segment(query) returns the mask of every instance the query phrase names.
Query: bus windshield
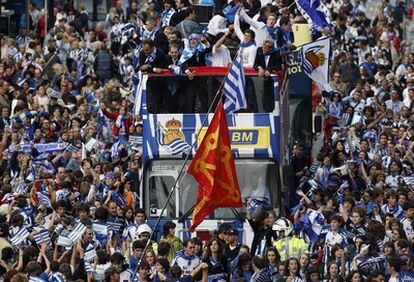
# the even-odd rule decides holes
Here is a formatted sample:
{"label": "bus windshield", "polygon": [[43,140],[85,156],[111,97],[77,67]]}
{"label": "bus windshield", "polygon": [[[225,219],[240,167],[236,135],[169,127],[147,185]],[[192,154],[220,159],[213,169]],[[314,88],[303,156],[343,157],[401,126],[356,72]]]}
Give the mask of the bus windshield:
{"label": "bus windshield", "polygon": [[[225,219],[236,218],[237,213],[242,216],[246,216],[246,209],[248,202],[252,199],[268,199],[271,206],[277,208],[278,183],[277,178],[277,170],[276,163],[270,160],[250,159],[235,159],[238,181],[244,207],[237,209],[222,208],[215,211],[210,217],[216,219]],[[153,160],[149,168],[147,186],[147,205],[151,209],[147,212],[152,217],[159,216],[162,208],[165,202],[177,176],[182,160]],[[170,201],[166,212],[162,217],[173,218],[180,218],[192,208],[196,201],[198,190],[198,184],[190,174],[185,173],[178,184],[178,188]],[[187,169],[190,163],[189,161]]]}
{"label": "bus windshield", "polygon": [[[191,80],[184,76],[152,76],[148,78],[147,85],[147,104],[149,113],[155,114],[170,113],[205,113],[208,109],[208,105],[211,105],[216,93],[220,86],[226,74],[217,74],[201,75],[195,76]],[[260,77],[256,75],[245,76],[245,90],[248,109],[242,112],[257,113],[273,112],[274,108],[274,85],[272,77]]]}

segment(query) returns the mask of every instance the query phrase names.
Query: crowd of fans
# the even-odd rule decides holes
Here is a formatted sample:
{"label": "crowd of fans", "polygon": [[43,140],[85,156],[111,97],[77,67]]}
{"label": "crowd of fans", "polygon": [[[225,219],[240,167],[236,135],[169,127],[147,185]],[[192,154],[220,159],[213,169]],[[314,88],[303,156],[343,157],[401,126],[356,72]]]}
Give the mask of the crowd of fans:
{"label": "crowd of fans", "polygon": [[[138,72],[162,73],[169,70],[174,76],[166,83],[155,78],[148,80],[148,108],[155,112],[183,112],[206,111],[209,102],[200,86],[207,81],[190,70],[195,66],[229,66],[236,50],[243,48],[243,66],[256,69],[265,82],[269,80],[270,73],[281,69],[284,55],[296,50],[291,24],[305,22],[292,1],[236,0],[227,3],[215,2],[215,13],[207,25],[199,24],[196,11],[187,0],[153,0],[133,2],[127,7],[115,0],[103,22],[92,23],[82,2],[75,8],[72,1],[55,0],[55,24],[45,32],[45,13],[31,3],[29,29],[22,27],[17,37],[2,37],[0,71],[0,127],[1,133],[0,156],[0,275],[4,281],[387,281],[414,281],[414,212],[413,143],[414,55],[409,53],[404,32],[405,21],[410,19],[405,3],[401,1],[394,6],[385,1],[378,4],[373,19],[367,19],[364,3],[359,1],[326,1],[334,29],[312,33],[313,38],[332,35],[331,93],[323,92],[318,109],[325,116],[324,145],[313,164],[303,153],[303,146],[295,145],[293,152],[294,187],[286,218],[278,219],[273,210],[262,209],[248,217],[254,234],[251,246],[241,245],[238,229],[223,223],[213,239],[207,243],[196,237],[183,242],[176,235],[176,225],[170,221],[164,224],[160,241],[153,238],[138,196],[142,150],[142,117],[133,115],[134,88],[138,82]],[[264,98],[264,109],[270,102]]]}

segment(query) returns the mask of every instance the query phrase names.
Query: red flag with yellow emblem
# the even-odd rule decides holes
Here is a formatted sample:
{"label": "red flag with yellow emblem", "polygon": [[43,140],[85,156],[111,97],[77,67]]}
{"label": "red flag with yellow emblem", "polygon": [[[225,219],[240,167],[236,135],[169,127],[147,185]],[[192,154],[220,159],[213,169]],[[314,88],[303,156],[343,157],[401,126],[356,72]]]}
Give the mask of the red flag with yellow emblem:
{"label": "red flag with yellow emblem", "polygon": [[242,203],[240,190],[237,179],[233,155],[231,149],[228,126],[222,103],[221,101],[217,107],[212,120],[209,126],[190,166],[187,171],[193,175],[199,184],[198,196],[196,202],[193,214],[193,223],[189,230],[191,233],[203,221],[205,217],[218,208],[225,207],[242,207]]}

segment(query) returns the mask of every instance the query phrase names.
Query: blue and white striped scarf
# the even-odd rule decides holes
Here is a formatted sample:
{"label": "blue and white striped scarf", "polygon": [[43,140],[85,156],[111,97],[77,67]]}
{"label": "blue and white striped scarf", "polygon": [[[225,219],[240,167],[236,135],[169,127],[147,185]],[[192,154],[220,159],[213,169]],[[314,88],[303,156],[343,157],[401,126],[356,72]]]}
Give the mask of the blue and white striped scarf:
{"label": "blue and white striped scarf", "polygon": [[145,64],[151,64],[155,61],[156,57],[157,50],[155,46],[153,49],[153,50],[149,56],[148,55],[145,61]]}
{"label": "blue and white striped scarf", "polygon": [[397,204],[397,205],[394,206],[392,210],[390,208],[387,203],[381,207],[381,210],[383,213],[385,215],[389,213],[393,214],[396,219],[402,220],[404,217],[404,212],[401,206]]}
{"label": "blue and white striped scarf", "polygon": [[168,10],[164,10],[161,14],[160,16],[161,22],[160,20],[161,27],[169,26],[170,25],[170,21],[172,17],[176,12],[175,9],[172,8]]}
{"label": "blue and white striped scarf", "polygon": [[191,34],[189,38],[189,42],[192,39],[196,39],[199,44],[197,47],[193,46],[189,44],[185,47],[183,51],[178,64],[181,65],[188,61],[190,59],[195,55],[198,56],[198,54],[205,51],[206,47],[205,45],[200,42],[200,38],[199,36],[195,34]]}
{"label": "blue and white striped scarf", "polygon": [[155,39],[155,35],[156,33],[159,29],[159,27],[155,27],[153,30],[149,31],[145,28],[141,28],[141,33],[140,33],[142,41],[144,39],[149,39],[153,40]]}
{"label": "blue and white striped scarf", "polygon": [[21,124],[27,119],[31,119],[35,117],[38,113],[37,111],[28,111],[17,115],[15,115],[12,117],[12,121],[17,122],[15,123]]}

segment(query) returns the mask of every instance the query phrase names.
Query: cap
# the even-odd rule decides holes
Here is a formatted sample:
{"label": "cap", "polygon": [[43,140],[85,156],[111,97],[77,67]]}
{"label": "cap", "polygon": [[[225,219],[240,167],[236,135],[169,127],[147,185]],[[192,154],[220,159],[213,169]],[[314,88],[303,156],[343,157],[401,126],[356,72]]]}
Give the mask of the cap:
{"label": "cap", "polygon": [[220,225],[218,231],[219,235],[221,233],[224,233],[228,231],[231,227],[231,225],[226,223],[224,223]]}
{"label": "cap", "polygon": [[235,228],[230,228],[227,232],[226,234],[229,236],[233,236],[232,235],[238,236],[238,230]]}
{"label": "cap", "polygon": [[111,178],[109,179],[115,180],[115,176],[111,173],[109,173],[105,174],[106,179],[107,178]]}

